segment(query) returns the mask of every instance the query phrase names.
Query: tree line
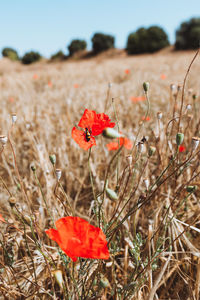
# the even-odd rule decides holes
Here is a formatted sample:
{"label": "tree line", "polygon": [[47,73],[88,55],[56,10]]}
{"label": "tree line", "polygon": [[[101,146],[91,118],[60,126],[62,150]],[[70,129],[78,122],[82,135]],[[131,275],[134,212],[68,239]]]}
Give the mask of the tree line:
{"label": "tree line", "polygon": [[[157,26],[151,26],[148,28],[140,27],[137,31],[130,33],[127,39],[126,47],[125,49],[129,55],[149,53],[153,53],[169,45],[169,40],[167,35],[165,31],[161,27]],[[188,21],[182,23],[176,31],[176,39],[174,47],[175,50],[180,50],[197,49],[200,45],[200,18],[193,18]],[[115,40],[114,36],[108,34],[100,33],[95,33],[92,38],[92,50],[91,54],[96,55],[102,52],[115,47]],[[2,56],[7,57],[14,61],[20,60],[24,64],[30,64],[34,62],[39,61],[42,57],[39,53],[35,51],[31,51],[26,53],[20,58],[16,50],[9,47],[7,47],[2,50]],[[59,60],[63,60],[69,57],[72,57],[76,54],[87,49],[87,44],[85,40],[75,39],[67,46],[69,53],[69,55],[64,54],[61,50],[51,56],[51,61]]]}

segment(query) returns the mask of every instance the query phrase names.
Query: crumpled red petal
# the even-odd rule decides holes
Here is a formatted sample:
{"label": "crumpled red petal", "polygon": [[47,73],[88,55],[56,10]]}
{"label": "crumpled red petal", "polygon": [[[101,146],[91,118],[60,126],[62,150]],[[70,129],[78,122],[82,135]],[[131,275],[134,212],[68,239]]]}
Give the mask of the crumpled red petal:
{"label": "crumpled red petal", "polygon": [[130,150],[131,148],[132,150],[133,143],[132,145],[132,141],[125,137],[121,137],[120,139],[119,137],[119,143],[117,142],[113,142],[109,143],[106,145],[109,151],[114,150],[118,150],[120,145],[121,146],[123,145],[125,148]]}
{"label": "crumpled red petal", "polygon": [[96,136],[102,133],[105,128],[110,127],[108,128],[112,128],[116,125],[115,124],[113,121],[112,123],[110,119],[107,114],[101,113],[96,115],[96,119],[92,127],[92,133],[95,137]]}
{"label": "crumpled red petal", "polygon": [[105,235],[100,228],[94,226],[90,224],[85,220],[78,217],[71,217],[67,216],[56,221],[56,226],[57,230],[53,229],[46,230],[46,232],[52,240],[56,241],[60,247],[68,256],[72,258],[73,262],[77,260],[77,257],[97,259],[109,259],[109,252],[107,247],[107,243]]}
{"label": "crumpled red petal", "polygon": [[93,146],[96,145],[95,137],[91,136],[90,141],[86,141],[85,135],[84,131],[79,130],[75,127],[73,127],[72,130],[72,137],[74,140],[82,149],[87,150]]}
{"label": "crumpled red petal", "polygon": [[85,109],[85,110],[82,117],[81,118],[78,124],[79,127],[84,128],[92,129],[92,127],[96,120],[97,115],[96,112],[91,110]]}

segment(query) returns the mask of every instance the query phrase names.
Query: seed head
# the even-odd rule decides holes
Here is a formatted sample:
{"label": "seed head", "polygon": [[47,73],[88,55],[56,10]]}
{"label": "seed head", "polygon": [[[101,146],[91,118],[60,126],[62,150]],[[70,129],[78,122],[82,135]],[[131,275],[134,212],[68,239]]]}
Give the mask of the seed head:
{"label": "seed head", "polygon": [[197,148],[199,144],[200,138],[196,137],[192,137],[191,148],[192,146],[192,151],[195,151]]}
{"label": "seed head", "polygon": [[17,115],[16,114],[12,114],[11,116],[12,118],[12,122],[13,124],[16,123],[17,119]]}
{"label": "seed head", "polygon": [[56,281],[62,290],[63,287],[63,278],[62,271],[61,270],[57,270],[53,272],[53,274],[55,278]]}
{"label": "seed head", "polygon": [[0,135],[0,142],[3,146],[7,143],[8,139],[6,135]]}
{"label": "seed head", "polygon": [[150,146],[148,150],[148,153],[149,157],[153,156],[156,151],[156,148],[154,146]]}
{"label": "seed head", "polygon": [[55,172],[57,180],[59,181],[61,177],[62,173],[61,169],[56,169]]}
{"label": "seed head", "polygon": [[162,119],[163,114],[161,113],[163,112],[157,112],[157,118],[158,120]]}

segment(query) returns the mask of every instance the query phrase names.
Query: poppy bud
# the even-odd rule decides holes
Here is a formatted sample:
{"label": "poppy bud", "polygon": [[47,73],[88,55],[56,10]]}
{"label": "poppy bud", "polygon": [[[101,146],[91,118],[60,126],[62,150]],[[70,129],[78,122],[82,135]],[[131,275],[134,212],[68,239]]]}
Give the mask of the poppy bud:
{"label": "poppy bud", "polygon": [[51,160],[52,165],[55,165],[56,163],[56,156],[57,155],[53,154],[49,156],[50,162]]}
{"label": "poppy bud", "polygon": [[170,87],[170,88],[172,92],[175,92],[176,88],[176,85],[175,84],[171,84]]}
{"label": "poppy bud", "polygon": [[112,190],[108,188],[106,188],[106,193],[110,200],[118,200],[118,196],[115,191]]}
{"label": "poppy bud", "polygon": [[17,115],[16,114],[12,114],[11,116],[12,118],[12,122],[13,124],[16,123],[17,119]]}
{"label": "poppy bud", "polygon": [[124,136],[115,130],[111,128],[107,128],[103,130],[103,133],[102,133],[105,138],[108,138],[113,139],[122,137]]}
{"label": "poppy bud", "polygon": [[200,139],[197,137],[192,137],[192,141],[191,145],[192,147],[192,151],[195,151],[197,148],[199,144]]}
{"label": "poppy bud", "polygon": [[192,107],[191,104],[187,104],[186,106],[186,110],[191,110]]}
{"label": "poppy bud", "polygon": [[182,144],[184,139],[184,134],[182,133],[177,133],[176,138],[176,142],[178,146]]}
{"label": "poppy bud", "polygon": [[15,206],[16,202],[16,198],[14,197],[10,197],[9,199],[9,203],[11,207]]}
{"label": "poppy bud", "polygon": [[193,186],[187,186],[186,189],[188,193],[193,193],[197,188],[197,186],[195,185]]}
{"label": "poppy bud", "polygon": [[8,139],[6,135],[0,135],[0,142],[3,146],[7,143]]}
{"label": "poppy bud", "polygon": [[143,85],[144,92],[147,93],[149,89],[150,84],[148,83],[150,82],[144,82]]}
{"label": "poppy bud", "polygon": [[144,143],[140,142],[137,144],[137,146],[138,152],[141,153],[143,152],[144,148]]}
{"label": "poppy bud", "polygon": [[192,100],[196,100],[197,98],[196,94],[193,94],[192,98],[194,99]]}
{"label": "poppy bud", "polygon": [[163,112],[158,112],[157,114],[157,118],[158,120],[162,119],[163,114],[161,113]]}
{"label": "poppy bud", "polygon": [[154,146],[150,146],[148,150],[148,154],[150,158],[154,153],[155,153],[156,149]]}
{"label": "poppy bud", "polygon": [[149,187],[149,181],[146,177],[143,181],[146,188],[147,191]]}
{"label": "poppy bud", "polygon": [[107,288],[111,285],[110,284],[108,280],[105,276],[102,275],[100,280],[100,284],[103,288]]}
{"label": "poppy bud", "polygon": [[61,270],[57,270],[53,272],[54,278],[55,276],[56,281],[60,287],[61,288],[63,288],[63,278],[62,271]]}
{"label": "poppy bud", "polygon": [[61,177],[62,171],[60,169],[56,169],[55,171],[57,180],[59,181]]}
{"label": "poppy bud", "polygon": [[34,173],[36,170],[36,168],[34,164],[31,165],[31,169]]}

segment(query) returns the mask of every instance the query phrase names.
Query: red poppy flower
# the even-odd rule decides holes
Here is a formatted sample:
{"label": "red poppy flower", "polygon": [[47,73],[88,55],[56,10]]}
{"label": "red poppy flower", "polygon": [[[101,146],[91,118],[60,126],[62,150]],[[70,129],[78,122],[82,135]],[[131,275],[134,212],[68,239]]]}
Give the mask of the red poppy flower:
{"label": "red poppy flower", "polygon": [[161,74],[160,77],[163,81],[164,80],[166,79],[166,75],[165,74]]}
{"label": "red poppy flower", "polygon": [[121,137],[120,139],[119,137],[119,144],[117,140],[117,142],[112,142],[106,145],[109,151],[114,150],[118,150],[120,145],[121,148],[122,144],[126,149],[132,149],[133,144],[132,144],[131,140],[130,140],[126,138]]}
{"label": "red poppy flower", "polygon": [[52,85],[52,82],[50,81],[48,81],[48,85],[51,89]]}
{"label": "red poppy flower", "polygon": [[78,124],[78,126],[84,129],[84,131],[80,130],[75,127],[73,127],[72,132],[72,137],[79,146],[85,150],[87,150],[93,146],[97,144],[96,143],[94,136],[100,135],[103,131],[104,129],[108,127],[113,128],[115,125],[115,123],[112,123],[107,115],[103,113],[99,114],[98,114],[94,111],[86,109],[83,115]]}
{"label": "red poppy flower", "polygon": [[136,97],[132,96],[131,98],[130,96],[130,100],[135,103],[146,100],[147,99],[143,96],[140,96]]}
{"label": "red poppy flower", "polygon": [[6,223],[6,222],[2,215],[0,213],[0,222],[2,222]]}
{"label": "red poppy flower", "polygon": [[9,100],[9,102],[13,103],[14,102],[14,98],[12,97],[10,97]]}
{"label": "red poppy flower", "polygon": [[129,69],[125,69],[124,71],[126,75],[129,75],[130,74],[130,70]]}
{"label": "red poppy flower", "polygon": [[180,153],[185,152],[186,149],[184,145],[180,145],[179,147],[179,151]]}
{"label": "red poppy flower", "polygon": [[64,217],[56,221],[56,226],[57,230],[55,229],[50,229],[45,231],[48,236],[53,240],[57,242],[60,247],[66,254],[68,256],[74,261],[76,261],[77,257],[97,259],[109,259],[109,253],[107,245],[106,237],[101,229],[90,224],[86,221],[78,217],[74,217],[68,216],[69,217]]}
{"label": "red poppy flower", "polygon": [[34,74],[33,77],[33,79],[38,79],[38,75],[36,74]]}
{"label": "red poppy flower", "polygon": [[149,115],[148,117],[147,115],[146,119],[144,115],[142,118],[143,121],[149,121],[150,119]]}
{"label": "red poppy flower", "polygon": [[79,86],[78,84],[74,84],[74,88],[76,89],[80,87]]}

